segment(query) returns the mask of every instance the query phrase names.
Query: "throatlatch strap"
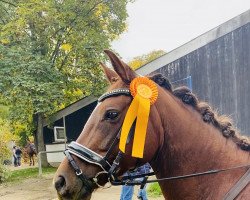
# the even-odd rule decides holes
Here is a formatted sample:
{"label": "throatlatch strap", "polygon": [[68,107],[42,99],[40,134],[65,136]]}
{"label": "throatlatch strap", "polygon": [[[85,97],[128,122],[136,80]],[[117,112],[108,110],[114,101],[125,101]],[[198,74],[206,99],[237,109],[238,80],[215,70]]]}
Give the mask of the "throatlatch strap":
{"label": "throatlatch strap", "polygon": [[225,196],[223,200],[234,200],[247,185],[249,184],[250,180],[250,167],[247,171],[239,180],[234,186],[234,187],[230,189],[230,190]]}
{"label": "throatlatch strap", "polygon": [[117,169],[120,163],[121,158],[122,160],[123,154],[120,150],[118,153],[118,154],[113,162],[111,167],[109,171],[108,170],[108,175],[109,179],[111,182],[115,180],[112,179],[117,179],[116,174]]}

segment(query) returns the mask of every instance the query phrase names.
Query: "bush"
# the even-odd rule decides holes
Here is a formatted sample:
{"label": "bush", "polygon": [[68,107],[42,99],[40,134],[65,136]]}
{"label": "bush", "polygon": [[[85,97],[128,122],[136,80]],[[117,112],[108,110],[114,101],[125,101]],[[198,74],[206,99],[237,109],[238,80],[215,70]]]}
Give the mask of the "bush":
{"label": "bush", "polygon": [[148,195],[152,197],[157,197],[163,194],[162,193],[162,192],[160,187],[158,183],[153,183],[149,185],[147,189]]}
{"label": "bush", "polygon": [[1,183],[6,180],[9,176],[10,172],[9,171],[4,164],[5,164],[5,162],[9,159],[11,154],[10,155],[10,150],[8,148],[6,144],[7,143],[3,141],[3,136],[2,138],[0,133],[0,183]]}
{"label": "bush", "polygon": [[10,150],[8,148],[6,144],[6,142],[2,141],[2,139],[0,136],[0,183],[1,183],[6,180],[9,176],[9,171],[4,164],[5,161],[9,159],[11,154],[10,155]]}
{"label": "bush", "polygon": [[10,172],[5,165],[1,164],[0,165],[0,183],[1,183],[7,180],[10,176]]}
{"label": "bush", "polygon": [[6,160],[10,159],[11,155],[11,152],[7,145],[8,142],[11,141],[11,140],[13,136],[10,132],[10,127],[7,121],[0,118],[0,128],[1,126],[0,133],[0,183],[7,179],[9,175],[9,172],[4,164],[5,160]]}

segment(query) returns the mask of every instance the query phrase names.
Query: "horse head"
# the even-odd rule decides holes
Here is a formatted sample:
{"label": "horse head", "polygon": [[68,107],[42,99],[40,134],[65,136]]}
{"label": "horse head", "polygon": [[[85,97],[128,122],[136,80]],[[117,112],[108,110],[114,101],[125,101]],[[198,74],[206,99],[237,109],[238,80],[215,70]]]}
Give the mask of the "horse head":
{"label": "horse head", "polygon": [[[110,84],[107,92],[99,100],[98,104],[92,113],[83,130],[75,143],[71,143],[66,153],[67,158],[65,158],[59,167],[54,178],[54,184],[58,194],[61,199],[90,199],[93,191],[97,188],[106,184],[109,180],[109,172],[112,165],[120,152],[119,147],[120,133],[123,122],[129,107],[133,99],[129,90],[130,84],[138,75],[126,64],[118,58],[115,54],[110,51],[105,51],[111,61],[114,71],[102,64],[103,69]],[[161,119],[158,113],[161,105],[157,101],[151,106],[146,131],[145,145],[142,158],[135,157],[131,156],[133,149],[133,128],[131,128],[126,144],[126,149],[119,161],[119,165],[115,170],[115,176],[120,177],[124,172],[137,167],[153,160],[156,156],[163,138],[161,138],[163,130],[161,126]],[[161,99],[161,93],[159,90],[158,99]]]}

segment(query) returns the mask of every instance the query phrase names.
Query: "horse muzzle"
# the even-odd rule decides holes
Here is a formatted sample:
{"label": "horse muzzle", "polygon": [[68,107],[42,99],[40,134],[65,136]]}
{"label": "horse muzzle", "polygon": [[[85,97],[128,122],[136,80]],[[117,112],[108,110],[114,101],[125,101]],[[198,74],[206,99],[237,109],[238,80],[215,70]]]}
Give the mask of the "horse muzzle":
{"label": "horse muzzle", "polygon": [[79,181],[77,178],[74,182],[74,184],[69,184],[69,182],[64,176],[60,175],[54,178],[54,186],[57,191],[58,199],[63,200],[89,200],[94,189],[94,183],[92,188],[89,186],[93,184],[92,183],[90,180],[85,180],[87,183],[87,181],[90,183],[86,187],[85,182]]}

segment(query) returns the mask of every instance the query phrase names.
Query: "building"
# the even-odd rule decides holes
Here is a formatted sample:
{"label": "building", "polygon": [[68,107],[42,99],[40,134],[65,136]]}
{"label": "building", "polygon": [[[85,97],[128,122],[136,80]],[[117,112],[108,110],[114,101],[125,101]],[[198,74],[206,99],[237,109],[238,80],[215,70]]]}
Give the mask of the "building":
{"label": "building", "polygon": [[[226,114],[232,117],[237,128],[243,133],[250,134],[250,125],[249,121],[250,117],[250,47],[250,9],[248,11],[230,20],[172,51],[153,61],[143,66],[137,70],[138,74],[144,75],[156,72],[160,72],[166,76],[174,83],[180,83],[187,84],[199,98],[208,102],[222,114]],[[69,142],[76,139],[81,132],[88,118],[95,106],[97,97],[87,97],[54,114],[50,120],[46,119],[43,127],[44,141],[47,151],[52,150],[65,149],[65,144],[59,140],[57,143],[54,133],[54,129],[57,130],[57,127],[65,127],[67,140]],[[48,154],[48,162],[60,162],[63,157],[62,152],[57,154]],[[58,128],[58,137],[60,137],[60,128]],[[61,137],[64,133],[61,128]]]}

